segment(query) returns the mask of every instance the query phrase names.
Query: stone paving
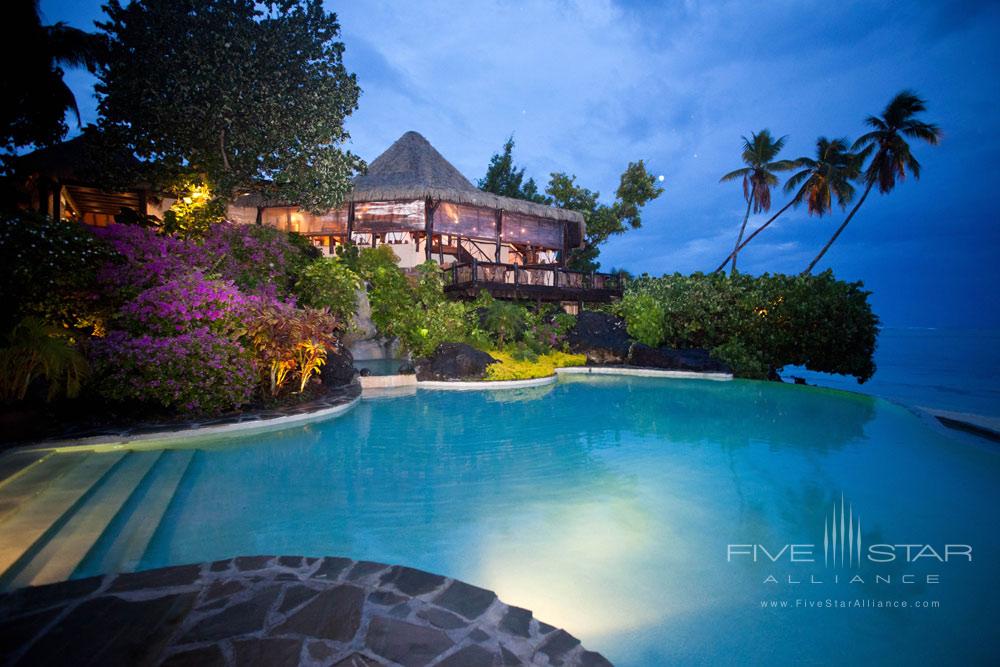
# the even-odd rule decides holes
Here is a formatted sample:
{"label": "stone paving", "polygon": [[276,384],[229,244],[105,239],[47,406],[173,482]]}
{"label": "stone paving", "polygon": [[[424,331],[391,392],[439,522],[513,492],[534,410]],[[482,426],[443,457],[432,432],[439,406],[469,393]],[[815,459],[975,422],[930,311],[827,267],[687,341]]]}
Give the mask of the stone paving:
{"label": "stone paving", "polygon": [[9,665],[164,665],[169,667],[231,665],[317,665],[343,667],[503,667],[521,665],[600,667],[611,664],[598,653],[587,651],[571,634],[534,619],[530,611],[503,604],[492,591],[412,568],[339,558],[252,556],[220,561],[69,581],[42,587],[19,589],[0,598],[0,660]]}

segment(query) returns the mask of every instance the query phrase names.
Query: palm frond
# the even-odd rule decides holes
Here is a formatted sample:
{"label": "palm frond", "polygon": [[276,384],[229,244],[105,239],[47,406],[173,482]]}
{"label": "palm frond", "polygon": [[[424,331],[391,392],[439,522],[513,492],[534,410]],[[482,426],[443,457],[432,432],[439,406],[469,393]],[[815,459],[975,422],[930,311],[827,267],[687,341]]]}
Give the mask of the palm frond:
{"label": "palm frond", "polygon": [[750,169],[745,167],[733,171],[726,174],[720,178],[720,182],[726,182],[742,178],[750,173]]}

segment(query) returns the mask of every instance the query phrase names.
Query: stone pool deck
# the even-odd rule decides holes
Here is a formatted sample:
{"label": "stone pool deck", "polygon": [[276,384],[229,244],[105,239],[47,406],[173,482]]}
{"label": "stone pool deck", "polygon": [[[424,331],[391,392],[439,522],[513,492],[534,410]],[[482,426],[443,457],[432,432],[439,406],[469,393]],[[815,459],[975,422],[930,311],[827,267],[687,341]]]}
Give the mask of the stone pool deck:
{"label": "stone pool deck", "polygon": [[20,589],[0,597],[0,653],[4,665],[150,665],[211,667],[217,665],[317,665],[343,667],[496,667],[520,665],[599,667],[611,665],[601,654],[585,650],[573,635],[534,619],[530,611],[502,603],[493,592],[452,579],[406,567],[339,558],[252,556],[229,560],[68,581],[45,586]]}

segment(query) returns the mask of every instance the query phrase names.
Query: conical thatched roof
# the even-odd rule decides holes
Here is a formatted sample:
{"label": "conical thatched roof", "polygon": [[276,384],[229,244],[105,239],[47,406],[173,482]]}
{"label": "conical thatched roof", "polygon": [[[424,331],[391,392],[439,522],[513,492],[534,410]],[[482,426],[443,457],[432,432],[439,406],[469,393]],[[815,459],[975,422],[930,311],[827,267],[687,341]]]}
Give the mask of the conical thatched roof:
{"label": "conical thatched roof", "polygon": [[354,179],[354,187],[347,200],[356,202],[427,198],[522,213],[546,218],[583,223],[583,217],[581,213],[512,198],[503,197],[482,191],[474,186],[421,135],[413,130],[404,134],[369,165],[367,173]]}

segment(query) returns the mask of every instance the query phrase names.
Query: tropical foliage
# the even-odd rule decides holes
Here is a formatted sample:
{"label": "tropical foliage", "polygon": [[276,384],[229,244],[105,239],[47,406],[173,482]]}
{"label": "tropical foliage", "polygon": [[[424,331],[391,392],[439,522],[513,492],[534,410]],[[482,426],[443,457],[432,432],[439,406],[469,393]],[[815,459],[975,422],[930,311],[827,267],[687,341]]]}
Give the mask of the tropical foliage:
{"label": "tropical foliage", "polygon": [[790,170],[795,166],[793,162],[775,159],[784,147],[788,137],[774,138],[768,129],[753,133],[749,138],[743,137],[742,159],[746,166],[727,173],[719,181],[724,182],[738,180],[742,181],[743,195],[747,205],[731,258],[731,273],[735,273],[737,268],[737,258],[751,210],[755,213],[768,212],[771,206],[771,188],[778,184],[778,178],[774,172]]}
{"label": "tropical foliage", "polygon": [[101,37],[60,23],[42,26],[38,0],[13,0],[5,5],[5,28],[7,36],[0,47],[6,65],[2,85],[4,103],[0,107],[0,149],[6,158],[12,157],[18,148],[56,143],[63,138],[68,130],[66,115],[71,112],[80,124],[80,117],[74,95],[63,79],[64,68],[84,67],[94,73],[105,54],[104,41]]}
{"label": "tropical foliage", "polygon": [[576,177],[563,173],[552,173],[544,195],[540,194],[533,178],[524,181],[525,169],[514,166],[512,155],[514,144],[513,137],[509,137],[502,152],[493,155],[485,177],[479,181],[479,188],[500,195],[527,200],[581,212],[586,220],[586,234],[583,247],[572,249],[566,263],[572,269],[582,271],[595,271],[601,266],[597,260],[601,246],[610,238],[641,226],[641,208],[662,194],[663,189],[657,185],[655,177],[649,174],[643,161],[631,162],[621,176],[612,204],[601,204],[599,192],[590,190],[576,183]]}
{"label": "tropical foliage", "polygon": [[357,291],[362,288],[362,282],[358,274],[349,267],[347,263],[337,258],[321,258],[308,265],[303,272],[295,289],[303,304],[317,308],[325,308],[342,322],[350,322],[357,308]]}
{"label": "tropical foliage", "polygon": [[[755,181],[760,184],[760,207],[755,202],[754,167],[749,166],[725,175],[722,180],[743,179],[744,192],[748,205],[736,246],[715,271],[721,271],[731,259],[734,271],[738,253],[791,207],[806,202],[808,214],[822,216],[831,211],[834,199],[843,210],[855,199],[855,182],[862,181],[865,186],[863,194],[831,238],[803,273],[810,273],[850,222],[876,184],[882,194],[890,192],[908,173],[919,179],[921,165],[913,155],[907,139],[918,139],[935,146],[941,139],[941,130],[935,125],[922,120],[916,116],[926,110],[926,102],[911,91],[904,90],[893,98],[880,116],[869,116],[864,122],[872,129],[849,146],[848,138],[830,139],[821,136],[816,142],[816,158],[802,157],[789,161],[778,161],[760,170]],[[793,195],[784,206],[743,240],[743,235],[752,205],[755,213],[769,210],[770,186],[778,184],[776,176],[768,171],[799,169],[785,184],[784,190]],[[744,162],[751,158],[760,161],[769,156],[773,159],[783,145],[784,138],[774,141],[766,130],[744,139]]]}
{"label": "tropical foliage", "polygon": [[487,380],[494,381],[534,379],[553,375],[556,368],[563,367],[582,366],[586,364],[586,356],[581,354],[571,354],[560,351],[553,351],[530,358],[520,358],[508,352],[490,350],[490,355],[499,361],[487,366]]}
{"label": "tropical foliage", "polygon": [[72,398],[78,395],[83,381],[89,371],[89,365],[65,329],[53,326],[36,317],[25,317],[11,330],[4,345],[0,350],[0,401],[23,400],[36,380],[42,380],[47,387],[46,398],[50,400],[60,395]]}
{"label": "tropical foliage", "polygon": [[863,194],[841,225],[805,270],[806,274],[810,273],[848,225],[875,185],[881,194],[887,194],[894,189],[898,180],[903,180],[908,172],[919,180],[921,166],[913,154],[907,139],[917,139],[936,146],[940,141],[942,133],[937,125],[924,121],[916,116],[926,111],[926,102],[912,91],[904,90],[896,95],[887,105],[880,116],[868,116],[865,121],[872,130],[855,141],[853,149],[864,154],[872,153],[872,158],[864,172],[865,189]]}
{"label": "tropical foliage", "polygon": [[879,325],[862,284],[836,280],[830,271],[814,276],[765,275],[757,277],[741,274],[727,278],[721,274],[667,275],[660,278],[642,277],[630,283],[619,312],[625,317],[630,332],[643,332],[654,327],[646,323],[647,311],[638,306],[656,301],[662,314],[662,344],[674,348],[703,348],[733,367],[741,377],[761,378],[787,365],[800,365],[815,371],[852,375],[860,382],[867,381],[875,371],[873,357]]}
{"label": "tropical foliage", "polygon": [[241,189],[263,189],[313,210],[329,209],[340,202],[350,186],[350,179],[365,163],[343,148],[348,136],[343,121],[356,108],[360,90],[353,74],[348,73],[342,62],[343,46],[336,16],[326,11],[319,0],[292,0],[257,3],[252,0],[137,0],[126,4],[112,0],[104,7],[108,19],[100,24],[109,44],[108,61],[97,71],[100,125],[107,142],[154,162],[158,171],[173,175],[179,171],[203,175],[227,199]]}
{"label": "tropical foliage", "polygon": [[79,330],[93,328],[102,306],[97,297],[99,270],[111,256],[112,250],[82,225],[20,213],[0,216],[0,246],[3,250],[3,259],[0,263],[0,301],[5,305],[0,312],[0,331],[8,332],[25,316],[36,316],[52,324]]}

